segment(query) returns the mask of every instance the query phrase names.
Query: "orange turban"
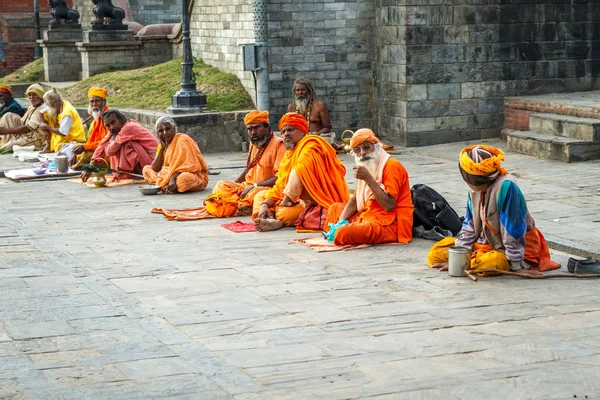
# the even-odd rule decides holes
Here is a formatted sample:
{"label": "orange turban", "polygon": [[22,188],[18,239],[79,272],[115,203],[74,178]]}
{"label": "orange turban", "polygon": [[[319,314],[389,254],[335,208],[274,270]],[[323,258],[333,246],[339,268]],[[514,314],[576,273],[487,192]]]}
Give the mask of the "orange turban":
{"label": "orange turban", "polygon": [[267,111],[254,110],[246,115],[244,118],[244,123],[246,126],[250,124],[269,124],[269,112]]}
{"label": "orange turban", "polygon": [[97,87],[91,87],[88,92],[88,98],[90,98],[94,96],[104,98],[102,99],[106,99],[108,94],[107,90]]}
{"label": "orange turban", "polygon": [[0,93],[5,93],[11,96],[12,98],[12,87],[8,85],[2,84],[0,84]]}
{"label": "orange turban", "polygon": [[465,148],[461,151],[459,161],[460,168],[470,175],[483,176],[487,176],[497,172],[501,175],[505,175],[508,171],[501,166],[501,164],[504,159],[504,153],[502,150],[486,145],[473,145]]}
{"label": "orange turban", "polygon": [[353,135],[351,139],[350,145],[353,149],[361,145],[362,143],[367,142],[375,144],[379,142],[379,140],[371,129],[363,128],[356,131]]}
{"label": "orange turban", "polygon": [[278,124],[280,132],[285,126],[293,126],[301,131],[305,134],[309,133],[308,132],[308,123],[305,117],[297,113],[290,112],[283,115],[280,120]]}

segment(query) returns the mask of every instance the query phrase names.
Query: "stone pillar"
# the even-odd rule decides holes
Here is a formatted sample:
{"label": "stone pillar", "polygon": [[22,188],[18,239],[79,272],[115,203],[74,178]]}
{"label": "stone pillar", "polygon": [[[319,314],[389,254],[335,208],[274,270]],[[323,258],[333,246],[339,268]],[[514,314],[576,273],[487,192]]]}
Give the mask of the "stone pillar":
{"label": "stone pillar", "polygon": [[37,41],[43,50],[45,74],[45,80],[48,82],[55,82],[76,81],[81,79],[81,58],[77,50],[76,42],[82,40],[82,34],[81,25],[61,25],[56,27],[51,25],[48,30],[44,31],[44,39]]}
{"label": "stone pillar", "polygon": [[141,47],[140,40],[134,37],[135,35],[133,31],[122,30],[114,31],[106,30],[108,31],[85,31],[83,34],[83,41],[77,43],[77,50],[79,51],[82,70],[82,78],[86,78],[100,73],[112,70],[117,66],[120,68],[134,68],[140,65],[138,54]]}

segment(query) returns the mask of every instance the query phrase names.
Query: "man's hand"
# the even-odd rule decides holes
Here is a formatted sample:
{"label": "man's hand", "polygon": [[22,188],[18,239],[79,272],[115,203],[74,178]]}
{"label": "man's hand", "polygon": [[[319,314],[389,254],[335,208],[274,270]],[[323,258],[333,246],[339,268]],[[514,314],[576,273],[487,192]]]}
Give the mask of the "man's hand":
{"label": "man's hand", "polygon": [[77,157],[78,156],[74,155],[70,158],[69,162],[69,166],[71,167],[77,163]]}
{"label": "man's hand", "polygon": [[74,145],[72,149],[73,153],[78,155],[84,152],[84,146],[80,144],[78,145]]}
{"label": "man's hand", "polygon": [[264,203],[262,204],[261,205],[258,214],[258,218],[274,218],[274,213],[270,210],[268,205]]}
{"label": "man's hand", "polygon": [[284,207],[292,207],[298,204],[298,201],[295,202],[291,200],[288,196],[285,196],[284,198],[279,205],[279,206]]}
{"label": "man's hand", "polygon": [[373,180],[374,178],[373,177],[367,168],[361,165],[362,166],[354,166],[353,169],[354,175],[357,179],[365,181]]}
{"label": "man's hand", "polygon": [[159,143],[161,147],[161,151],[163,152],[167,150],[168,145],[164,140],[160,139],[159,138]]}
{"label": "man's hand", "polygon": [[87,182],[87,181],[91,175],[91,173],[85,171],[83,172],[82,172],[80,176],[82,180],[82,182]]}
{"label": "man's hand", "polygon": [[240,198],[245,198],[248,193],[255,187],[251,186],[248,186],[247,188],[243,189],[243,191],[241,193]]}

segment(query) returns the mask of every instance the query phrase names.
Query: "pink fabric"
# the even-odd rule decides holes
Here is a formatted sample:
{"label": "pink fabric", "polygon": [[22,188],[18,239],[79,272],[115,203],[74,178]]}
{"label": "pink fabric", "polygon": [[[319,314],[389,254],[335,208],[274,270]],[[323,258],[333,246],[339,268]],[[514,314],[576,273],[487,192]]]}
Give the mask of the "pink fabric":
{"label": "pink fabric", "polygon": [[117,134],[111,142],[112,135],[108,133],[98,146],[92,158],[95,159],[101,159],[108,156],[110,160],[111,169],[129,172],[133,172],[138,164],[140,165],[140,171],[144,166],[152,164],[158,144],[152,133],[137,122],[133,120],[129,120],[124,125],[118,135]]}
{"label": "pink fabric", "polygon": [[257,231],[256,227],[254,223],[245,223],[241,221],[237,220],[237,221],[230,223],[226,224],[222,224],[221,227],[225,228],[233,232],[239,233],[242,232],[255,232]]}

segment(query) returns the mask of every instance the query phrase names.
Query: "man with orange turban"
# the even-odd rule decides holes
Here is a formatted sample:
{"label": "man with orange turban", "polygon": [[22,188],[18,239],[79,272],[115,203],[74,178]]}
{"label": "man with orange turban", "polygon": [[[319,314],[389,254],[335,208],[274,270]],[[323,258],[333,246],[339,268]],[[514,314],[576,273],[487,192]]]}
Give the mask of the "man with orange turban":
{"label": "man with orange turban", "polygon": [[[253,202],[257,193],[273,186],[277,178],[276,173],[285,152],[285,146],[281,138],[274,135],[270,128],[269,115],[268,111],[255,110],[247,114],[244,119],[244,123],[247,129],[250,142],[250,147],[246,167],[239,177],[234,182],[222,180],[215,184],[211,198],[217,196],[221,199],[226,199],[237,203],[237,208],[231,207],[226,211],[219,208],[215,214],[227,217],[233,215],[251,215]],[[206,209],[210,212],[210,207]]]}
{"label": "man with orange turban", "polygon": [[4,84],[0,84],[0,118],[8,113],[12,113],[16,114],[21,118],[25,112],[21,106],[13,97],[12,91],[12,87],[8,85]]}
{"label": "man with orange turban", "polygon": [[37,149],[43,148],[44,144],[44,132],[39,130],[40,110],[43,104],[44,88],[38,84],[32,84],[26,90],[26,94],[30,103],[30,105],[25,113],[22,117],[15,113],[10,112],[3,115],[0,119],[0,153],[12,150],[14,146],[33,146]]}
{"label": "man with orange turban", "polygon": [[91,123],[88,130],[87,141],[84,143],[77,143],[72,146],[72,153],[68,155],[70,159],[70,164],[72,169],[78,170],[85,164],[89,164],[96,149],[108,132],[105,126],[102,122],[102,114],[110,109],[107,105],[107,97],[108,93],[105,89],[97,87],[91,87],[88,92],[89,105],[88,109],[88,113],[92,119]]}
{"label": "man with orange turban", "polygon": [[447,251],[450,246],[462,246],[472,250],[470,268],[474,270],[490,268],[505,271],[513,271],[531,275],[539,275],[541,271],[559,268],[560,265],[551,261],[549,250],[543,235],[535,226],[535,222],[529,213],[524,196],[514,180],[502,166],[504,155],[502,150],[486,145],[468,146],[461,151],[459,161],[459,170],[464,180],[471,190],[468,197],[466,214],[462,229],[457,238],[446,238],[435,244],[428,254],[428,266],[446,270],[448,258]]}
{"label": "man with orange turban", "polygon": [[357,185],[355,193],[346,204],[335,203],[329,209],[326,227],[328,240],[340,245],[374,244],[399,242],[404,243],[410,242],[412,237],[413,207],[408,174],[402,164],[393,158],[382,148],[382,145],[371,129],[359,129],[354,133],[350,144],[355,155],[356,163],[354,170],[354,175],[357,179]]}
{"label": "man with orange turban", "polygon": [[[325,219],[326,209],[334,203],[346,202],[350,196],[345,179],[345,168],[338,158],[334,150],[326,140],[316,135],[308,135],[308,123],[302,115],[295,113],[288,113],[283,115],[279,122],[279,128],[283,136],[286,150],[277,173],[277,179],[273,187],[256,195],[254,200],[253,217],[258,231],[267,231],[279,229],[284,226],[294,226],[298,220],[298,230],[321,230]],[[316,221],[317,226],[310,228],[303,221]]]}

